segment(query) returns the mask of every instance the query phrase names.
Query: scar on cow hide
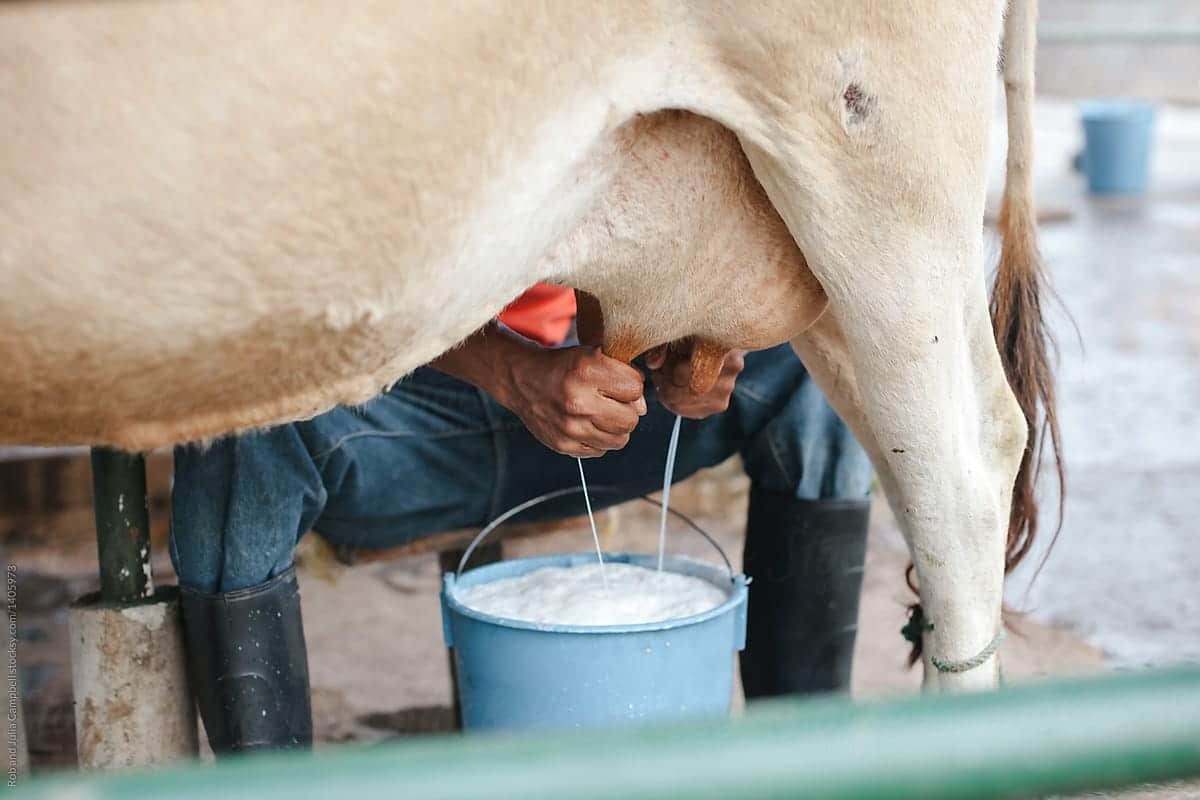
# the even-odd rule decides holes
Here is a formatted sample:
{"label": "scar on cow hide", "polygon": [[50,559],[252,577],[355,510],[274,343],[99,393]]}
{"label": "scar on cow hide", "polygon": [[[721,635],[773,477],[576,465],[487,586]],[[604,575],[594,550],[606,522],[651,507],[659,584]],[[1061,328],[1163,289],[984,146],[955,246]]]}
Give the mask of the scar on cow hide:
{"label": "scar on cow hide", "polygon": [[846,123],[851,126],[863,124],[875,108],[875,98],[866,94],[858,83],[849,83],[845,89],[842,96],[847,115]]}

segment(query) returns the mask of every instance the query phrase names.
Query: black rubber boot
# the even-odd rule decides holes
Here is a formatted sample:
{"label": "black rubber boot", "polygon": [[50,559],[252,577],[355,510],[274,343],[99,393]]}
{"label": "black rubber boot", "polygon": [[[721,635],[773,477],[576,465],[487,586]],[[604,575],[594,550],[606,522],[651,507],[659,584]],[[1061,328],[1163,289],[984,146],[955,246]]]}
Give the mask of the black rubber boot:
{"label": "black rubber boot", "polygon": [[183,588],[181,599],[187,649],[189,679],[213,751],[217,754],[312,747],[312,721],[307,657],[296,574],[293,567],[261,585],[228,593],[206,594]]}
{"label": "black rubber boot", "polygon": [[744,572],[752,578],[749,593],[747,644],[740,657],[743,688],[748,699],[780,695],[849,690],[850,678],[865,554],[870,503],[868,499],[804,501],[787,494],[756,489],[751,490],[744,554]]}

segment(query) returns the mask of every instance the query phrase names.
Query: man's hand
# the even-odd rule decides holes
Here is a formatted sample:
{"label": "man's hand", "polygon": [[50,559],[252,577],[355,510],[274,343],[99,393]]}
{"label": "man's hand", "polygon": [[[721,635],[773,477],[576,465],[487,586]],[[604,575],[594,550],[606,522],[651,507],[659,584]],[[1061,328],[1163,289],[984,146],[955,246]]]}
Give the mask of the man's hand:
{"label": "man's hand", "polygon": [[744,351],[737,350],[731,351],[725,357],[720,374],[712,389],[703,394],[695,394],[689,388],[691,373],[690,353],[678,353],[666,347],[659,347],[647,354],[645,361],[664,407],[680,415],[692,419],[701,419],[727,410],[737,377],[744,368]]}
{"label": "man's hand", "polygon": [[579,346],[554,350],[529,350],[509,361],[508,378],[494,397],[518,416],[537,439],[555,451],[571,456],[594,457],[625,446],[640,417],[646,413],[642,373],[627,364],[607,357],[596,348]]}
{"label": "man's hand", "polygon": [[580,347],[546,350],[507,334],[491,323],[429,364],[434,368],[479,387],[519,417],[538,440],[555,451],[572,456],[593,457],[624,446],[646,409],[641,372],[625,363],[604,356],[596,347]]}

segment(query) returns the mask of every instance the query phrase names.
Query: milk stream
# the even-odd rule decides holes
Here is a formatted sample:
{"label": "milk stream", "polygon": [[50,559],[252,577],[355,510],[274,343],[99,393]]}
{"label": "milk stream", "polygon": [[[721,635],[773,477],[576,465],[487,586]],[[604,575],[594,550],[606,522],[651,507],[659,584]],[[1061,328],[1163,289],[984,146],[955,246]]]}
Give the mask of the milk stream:
{"label": "milk stream", "polygon": [[[664,563],[666,522],[669,511],[669,501],[682,418],[676,415],[668,445],[664,474],[658,545],[657,571],[662,572]],[[577,457],[581,485],[600,569],[600,573],[606,589],[608,588],[608,580],[594,516],[590,501],[582,459]]]}
{"label": "milk stream", "polygon": [[[718,607],[729,597],[726,591],[701,578],[663,570],[666,520],[682,418],[677,415],[668,445],[665,468],[657,566],[655,570],[624,563],[605,563],[581,458],[576,459],[597,558],[597,564],[583,564],[572,567],[548,567],[514,578],[499,580],[466,589],[459,597],[470,608],[500,617],[537,623],[576,625],[619,625],[636,624],[688,617]],[[594,581],[598,572],[602,586]]]}
{"label": "milk stream", "polygon": [[667,453],[664,474],[658,547],[657,571],[662,571],[663,567],[665,547],[665,533],[676,453],[681,425],[681,416],[677,415],[672,430]]}
{"label": "milk stream", "polygon": [[577,461],[582,490],[585,501],[586,508],[600,568],[600,573],[606,590],[608,587],[608,580],[593,512],[590,502],[582,460],[581,458],[577,457]]}

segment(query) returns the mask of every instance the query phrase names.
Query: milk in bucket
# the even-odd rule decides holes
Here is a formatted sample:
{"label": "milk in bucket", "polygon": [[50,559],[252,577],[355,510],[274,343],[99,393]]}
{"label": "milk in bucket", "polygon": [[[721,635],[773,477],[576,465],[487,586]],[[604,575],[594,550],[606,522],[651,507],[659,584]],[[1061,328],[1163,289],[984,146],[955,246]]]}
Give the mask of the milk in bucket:
{"label": "milk in bucket", "polygon": [[[630,625],[687,617],[716,608],[728,599],[728,592],[701,578],[624,563],[591,563],[568,567],[547,567],[521,576],[470,587],[459,594],[460,602],[477,611],[499,617],[535,623],[567,625]],[[607,583],[601,577],[603,568]]]}

